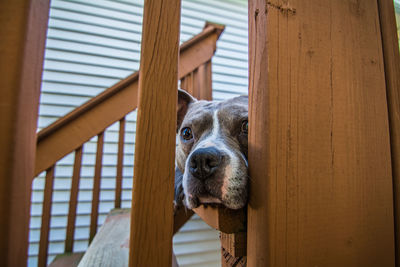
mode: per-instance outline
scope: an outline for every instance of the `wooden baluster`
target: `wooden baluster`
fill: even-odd
[[[129,266],[171,266],[172,260],[173,214],[174,178],[174,170],[177,93],[176,89],[178,82],[178,53],[181,0],[173,1],[145,1],[143,13],[143,25],[139,85],[139,98],[134,168],[134,181],[132,195],[131,224],[129,258]],[[157,164],[152,164],[153,160]]]
[[[0,49],[0,112],[1,116],[0,137],[0,253],[0,266],[27,266],[28,253],[32,178],[34,177],[37,123],[43,61],[49,10],[49,0],[40,0],[38,1],[0,1],[0,30],[1,34]]]
[[[382,33],[382,40],[387,96],[388,101],[390,141],[391,145],[391,157],[393,181],[394,205],[395,240],[396,266],[400,267],[400,115],[399,117],[400,111],[400,79],[399,75],[400,71],[400,58],[398,46],[398,40],[396,30],[396,21],[393,1],[378,0],[378,7],[380,21],[380,25]]]
[[[66,233],[65,252],[73,252],[74,233],[75,231],[76,213],[78,196],[80,176],[81,171],[82,159],[82,152],[83,148],[82,146],[75,150],[75,156],[73,174],[71,184],[70,198],[69,205],[68,219]]]
[[[197,88],[195,90],[197,94],[196,98],[206,100],[212,100],[212,75],[211,60],[210,60],[200,66],[199,67],[195,73],[194,79],[194,83]]]
[[[96,159],[94,179],[93,186],[92,202],[91,213],[90,232],[89,239],[89,243],[92,241],[97,231],[98,217],[99,200],[100,194],[100,184],[102,164],[103,151],[104,137],[104,132],[101,132],[98,136],[97,146]]]
[[[116,180],[115,201],[115,208],[121,208],[121,200],[122,188],[123,168],[124,147],[125,126],[125,117],[120,120],[119,125],[120,126],[119,131],[118,152],[117,167]]]
[[[181,79],[181,88],[185,90],[193,96],[198,99],[207,100],[212,100],[212,77],[211,60],[209,60],[187,75]]]
[[[39,252],[38,259],[38,266],[43,267],[47,266],[47,257],[48,251],[49,235],[50,227],[51,211],[52,199],[54,179],[54,173],[55,165],[49,168],[46,172],[45,183],[43,203],[42,214],[41,230],[40,235]]]
[[[183,89],[193,96],[195,96],[196,95],[194,89],[193,78],[194,72],[191,72],[181,79],[181,88]]]

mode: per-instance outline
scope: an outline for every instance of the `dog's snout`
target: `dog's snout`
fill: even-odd
[[[222,155],[217,149],[212,147],[206,148],[200,148],[193,152],[190,158],[189,165],[189,170],[192,175],[198,179],[204,180],[211,176],[216,170],[221,163]]]

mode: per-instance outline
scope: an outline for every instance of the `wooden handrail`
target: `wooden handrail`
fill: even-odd
[[[139,72],[134,73],[74,110],[42,130],[37,135],[37,144],[35,170],[35,177],[39,174],[53,165],[64,156],[73,151],[115,122],[119,120],[137,107],[137,100],[138,82]],[[216,42],[225,27],[217,24],[207,23],[203,31],[191,39],[181,45],[180,50],[179,73],[179,78],[182,78],[206,62],[210,61],[216,50]]]

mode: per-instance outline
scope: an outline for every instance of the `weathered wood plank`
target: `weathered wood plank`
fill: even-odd
[[[250,56],[250,108],[249,160],[250,172],[250,200],[248,210],[248,266],[394,266],[393,196],[388,118],[380,31],[377,4],[375,0],[355,1],[271,1],[255,0],[249,2]]]
[[[26,266],[27,260],[32,176],[34,175],[36,142],[35,135],[37,128],[38,109],[45,42],[49,8],[49,0],[24,1],[1,0],[0,5],[0,32],[1,36],[0,47],[0,114],[1,119],[0,136],[0,230],[0,266]]]
[[[117,266],[124,267],[128,266],[129,246],[130,213],[128,209],[115,209],[110,212],[105,221],[94,238],[80,262],[79,266],[86,267],[109,266]]]
[[[98,232],[89,246],[81,265],[87,267],[91,266],[95,267],[100,266],[128,266],[128,254],[130,233],[129,235],[131,215],[130,209],[114,209],[109,212],[104,223],[100,228]],[[56,258],[49,267],[64,266],[77,266],[83,255],[83,253],[67,253],[57,256]],[[193,211],[181,209],[174,214],[174,234],[178,231],[187,217],[193,215]]]
[[[132,197],[132,211],[129,266],[171,266],[172,258],[173,212],[174,180],[174,166],[177,94],[180,18],[180,0],[164,1],[146,1],[144,5],[143,25],[140,68],[139,89],[139,103],[138,107],[134,170],[134,179]]]
[[[105,129],[113,123],[119,120],[137,107],[138,83],[138,71],[113,86],[97,96],[58,120],[38,133],[37,142],[35,173],[35,177],[69,153],[70,153],[94,136]],[[216,47],[216,43],[224,27],[214,24],[208,23],[202,32],[181,45],[180,49],[179,70],[179,78],[182,78],[199,66],[211,59],[214,54]]]
[[[52,261],[48,267],[77,267],[84,254],[83,252],[79,252],[75,253],[67,253],[59,255],[57,255],[53,261]]]
[[[385,74],[387,98],[389,114],[390,137],[391,147],[391,156],[394,196],[394,206],[396,257],[396,266],[400,267],[400,60],[396,22],[393,1],[386,1],[378,0],[380,24],[381,27]]]

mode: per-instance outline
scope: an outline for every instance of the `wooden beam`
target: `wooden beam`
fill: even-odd
[[[380,24],[382,35],[382,44],[383,50],[386,87],[389,116],[389,118],[391,149],[391,155],[393,182],[394,196],[393,200],[394,206],[396,257],[396,266],[400,267],[400,64],[399,47],[394,6],[392,1],[386,1],[378,0]]]
[[[141,53],[139,88],[139,98],[135,149],[134,180],[132,194],[132,208],[129,261],[129,266],[171,266],[172,260],[173,212],[175,140],[178,73],[180,18],[181,0],[162,1],[145,1],[144,8]]]
[[[246,213],[244,209],[236,210],[227,209],[226,207],[218,205],[216,206],[211,206],[209,205],[207,206],[202,205],[192,210],[210,226],[215,229],[225,233],[235,233],[246,230]]]
[[[34,169],[36,141],[35,137],[36,131],[43,59],[49,8],[49,0],[22,1],[2,0],[0,4],[0,33],[1,37],[0,48],[0,112],[1,116],[0,139],[0,233],[0,266],[27,266],[29,220],[30,214],[31,183]]]
[[[137,71],[106,90],[102,93],[95,97],[38,133],[35,172],[35,177],[54,164],[66,155],[70,153],[115,122],[121,119],[127,114],[137,108],[138,82],[139,75]],[[202,32],[181,45],[180,49],[179,72],[179,78],[182,78],[204,63],[209,61],[214,54],[216,47],[216,42],[223,30],[222,26],[208,23]]]
[[[248,209],[248,235],[247,254],[248,266],[394,266],[393,190],[387,104],[377,0],[355,1],[331,1],[325,0],[295,1],[276,1],[254,0],[249,2],[249,85],[250,91],[249,104],[250,127],[249,138],[250,197]]]

